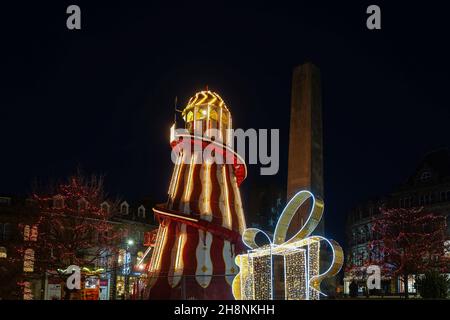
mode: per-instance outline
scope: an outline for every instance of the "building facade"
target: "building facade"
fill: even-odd
[[[65,280],[66,276],[61,275],[61,270],[56,270],[47,264],[47,253],[42,251],[39,223],[39,216],[35,201],[28,199],[13,197],[0,197],[0,278],[2,285],[0,289],[0,299],[51,300],[69,298],[64,294]],[[102,300],[119,299],[137,299],[141,298],[146,276],[144,270],[150,256],[151,243],[144,238],[156,228],[153,215],[148,205],[139,204],[135,206],[130,206],[127,201],[119,203],[118,210],[108,222],[116,230],[120,230],[121,238],[115,240],[113,245],[109,244],[101,254],[94,257],[89,265],[81,266],[82,282],[82,292],[74,292],[70,297],[74,299],[80,299],[89,298],[86,293],[91,293],[90,298]],[[90,251],[99,252],[99,244],[93,240],[92,248],[83,254],[89,257]],[[101,204],[103,210],[112,210],[112,204],[105,202]],[[53,206],[63,199],[57,197],[53,200]]]
[[[424,210],[445,215],[447,220],[447,234],[450,235],[450,152],[448,148],[432,151],[424,157],[410,177],[390,194],[369,201],[353,209],[347,217],[347,224],[346,231],[347,241],[346,270],[344,276],[344,292],[349,294],[349,284],[354,280],[358,282],[360,294],[364,292],[366,275],[364,266],[370,261],[370,257],[375,252],[369,252],[369,242],[375,239],[371,229],[373,220],[380,214],[380,207],[384,206],[388,208],[401,208],[424,207]],[[406,292],[402,281],[382,276],[382,293],[387,294],[400,294]],[[411,294],[416,292],[414,275],[408,281],[408,290]]]

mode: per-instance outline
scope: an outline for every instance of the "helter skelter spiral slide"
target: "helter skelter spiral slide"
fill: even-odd
[[[231,148],[231,136],[232,120],[230,111],[220,96],[216,93],[207,90],[196,93],[190,100],[182,112],[182,116],[185,123],[185,133],[175,133],[172,127],[171,145],[176,159],[168,193],[167,203],[155,207],[154,212],[160,223],[154,249],[148,269],[148,279],[146,294],[149,299],[233,299],[231,287],[234,278],[239,271],[235,263],[235,256],[245,250],[241,238],[246,226],[240,195],[239,186],[246,177],[246,164]],[[213,157],[204,159],[201,152],[192,151],[209,149]],[[214,132],[214,136],[210,136],[208,132]],[[218,158],[224,161],[214,161]]]

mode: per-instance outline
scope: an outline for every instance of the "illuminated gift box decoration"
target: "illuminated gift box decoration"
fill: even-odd
[[[233,296],[239,300],[269,300],[274,299],[274,291],[273,276],[274,268],[273,255],[283,256],[284,270],[284,287],[286,300],[316,300],[320,298],[320,294],[326,295],[320,291],[320,284],[326,278],[336,276],[343,264],[343,250],[335,240],[329,240],[321,236],[311,236],[322,218],[324,207],[323,200],[314,197],[311,192],[304,190],[296,194],[289,202],[283,211],[276,226],[272,242],[267,234],[256,228],[245,229],[243,236],[243,241],[250,249],[247,253],[236,256],[236,264],[240,267],[240,272],[233,281]],[[312,199],[312,206],[306,222],[296,234],[290,239],[286,240],[288,229],[292,219],[297,211],[308,199]],[[327,244],[331,249],[332,255],[331,264],[324,272],[320,273],[320,242]],[[258,233],[262,233],[269,240],[269,244],[259,247],[256,243],[255,238]]]

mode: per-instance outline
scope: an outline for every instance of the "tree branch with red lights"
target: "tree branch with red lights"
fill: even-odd
[[[371,256],[371,264],[378,264],[382,270],[382,274],[394,277],[398,276],[403,281],[405,288],[405,297],[408,297],[408,277],[411,275],[417,275],[429,270],[437,270],[444,273],[448,267],[448,259],[445,255],[445,243],[447,239],[446,230],[446,217],[440,214],[427,212],[422,208],[394,208],[392,209],[380,208],[381,215],[375,218],[372,225],[373,239],[369,245],[369,252],[375,252],[379,253]]]
[[[118,203],[109,202],[105,205],[106,197],[103,186],[103,178],[98,176],[85,177],[82,173],[78,172],[63,183],[52,186],[48,192],[33,192],[33,199],[37,202],[39,216],[37,224],[39,232],[38,241],[40,256],[36,261],[41,263],[46,269],[54,269],[60,268],[64,269],[73,264],[80,266],[90,267],[102,258],[106,258],[114,248],[114,244],[122,237],[121,231],[116,228],[111,220]]]

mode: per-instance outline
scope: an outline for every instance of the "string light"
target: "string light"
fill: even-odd
[[[191,194],[192,186],[193,183],[192,178],[195,166],[194,164],[195,164],[197,153],[195,153],[195,154],[191,156],[190,166],[189,167],[188,180],[187,180],[185,193],[183,199],[188,206],[190,198]]]
[[[225,165],[222,165],[222,179],[224,195],[225,211],[226,216],[226,220],[225,227],[228,227],[230,230],[232,226],[232,221],[230,209],[229,198],[229,193],[226,174],[226,169]]]
[[[301,299],[316,300],[320,298],[320,284],[323,279],[336,275],[342,267],[343,261],[343,250],[335,241],[319,236],[310,236],[311,232],[316,228],[323,214],[323,202],[319,199],[315,199],[310,191],[300,191],[291,199],[279,218],[272,242],[266,233],[256,228],[246,229],[243,234],[243,242],[251,249],[245,254],[237,256],[236,263],[240,268],[240,272],[233,282],[233,294],[236,299],[256,300],[263,299],[274,299],[273,292],[273,255],[279,255],[283,256],[284,270],[284,277],[285,299],[290,300],[297,300]],[[287,230],[294,214],[310,197],[313,204],[306,222],[298,232],[290,239],[286,239]],[[327,270],[320,274],[320,244],[322,240],[332,248],[332,261]],[[265,235],[270,242],[270,244],[259,247],[255,240],[258,233]],[[251,285],[252,293],[248,292]]]

